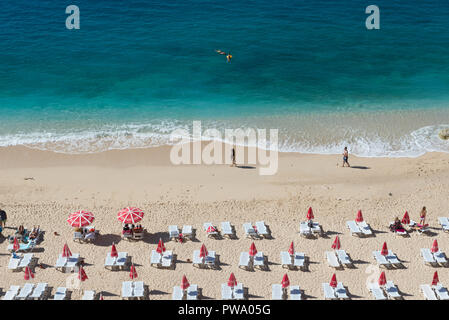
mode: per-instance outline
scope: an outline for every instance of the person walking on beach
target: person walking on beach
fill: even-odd
[[[344,167],[346,163],[349,168],[350,166],[350,165],[348,161],[348,156],[349,156],[347,147],[344,148],[343,157],[343,167]]]
[[[234,145],[232,151],[231,155],[232,163],[231,167],[237,166],[236,165],[236,156],[235,147]]]
[[[7,216],[6,212],[0,208],[0,224],[2,228],[5,228],[6,224]]]
[[[427,213],[426,208],[424,205],[423,207],[420,214],[420,224],[424,226],[425,224],[426,215]]]

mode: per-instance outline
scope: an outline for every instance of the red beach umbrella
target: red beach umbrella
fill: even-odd
[[[13,250],[17,252],[20,248],[19,242],[18,241],[16,237],[14,237],[13,246]]]
[[[118,253],[114,242],[112,245],[110,256],[113,257],[118,257]]]
[[[292,241],[288,250],[288,252],[290,255],[294,255],[294,245],[293,241]]]
[[[287,274],[284,274],[281,284],[282,284],[282,288],[287,288],[290,284],[290,282]]]
[[[431,248],[431,252],[434,253],[438,252],[439,250],[438,243],[436,239],[435,239]]]
[[[357,213],[356,222],[363,222],[363,218],[361,210],[360,209]]]
[[[130,268],[130,273],[129,275],[131,279],[134,279],[138,277],[138,275],[135,267],[133,263]]]
[[[183,290],[186,290],[190,285],[185,275],[183,275],[181,286],[182,291]]]
[[[208,251],[205,245],[203,244],[200,250],[200,256],[201,258],[205,258],[208,254]]]
[[[249,254],[251,256],[255,256],[257,254],[257,250],[255,245],[254,242],[253,242],[250,247]]]
[[[331,247],[332,249],[336,249],[337,250],[341,248],[341,245],[340,240],[338,236],[337,235]]]
[[[381,286],[384,286],[386,283],[386,276],[384,271],[383,271],[380,276],[378,280],[378,284]]]
[[[439,279],[437,271],[436,270],[433,277],[432,286],[436,286],[439,282]]]
[[[329,284],[331,287],[336,288],[337,286],[337,281],[336,274],[334,273]]]
[[[27,266],[25,269],[24,279],[26,280],[30,280],[30,279],[34,278],[34,275],[30,268],[30,267]]]
[[[313,211],[311,207],[309,207],[307,214],[307,219],[310,220],[314,219],[314,216]]]
[[[84,281],[88,279],[87,275],[84,270],[82,266],[81,267],[80,265],[78,274],[78,278],[80,281]]]
[[[229,277],[227,285],[232,288],[238,285],[237,284],[237,283],[234,273],[231,273],[230,277]]]
[[[213,226],[209,226],[207,229],[207,233],[216,232],[216,230]]]
[[[120,211],[117,216],[119,221],[123,223],[130,223],[134,224],[142,220],[144,213],[141,209],[134,207],[127,207]]]
[[[67,244],[68,243],[66,243],[63,248],[62,257],[67,257],[67,258],[72,256],[72,254]]]
[[[381,255],[387,256],[388,254],[388,250],[386,242],[384,242],[381,252]]]
[[[156,251],[160,254],[161,254],[166,251],[165,245],[164,244],[161,238],[160,238]]]
[[[83,227],[91,224],[94,220],[94,215],[90,212],[89,212],[82,210],[83,211],[78,211],[71,214],[70,214],[68,219],[67,220],[72,227]]]
[[[408,212],[406,211],[401,222],[404,224],[410,224],[410,218]]]

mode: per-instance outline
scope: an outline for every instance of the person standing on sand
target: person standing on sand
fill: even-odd
[[[235,147],[233,147],[231,155],[232,163],[231,167],[237,166],[236,165],[236,158]]]
[[[345,164],[347,164],[349,168],[350,166],[350,165],[348,161],[348,156],[349,156],[347,147],[344,148],[343,157],[343,165],[342,165],[344,168]]]
[[[6,224],[7,216],[6,212],[0,208],[0,224],[2,228],[5,228]]]
[[[425,224],[426,215],[427,211],[426,212],[426,207],[424,206],[421,211],[420,216],[420,224],[424,226]]]

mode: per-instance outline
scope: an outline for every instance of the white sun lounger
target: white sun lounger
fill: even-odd
[[[30,240],[28,243],[24,244],[23,243],[19,244],[19,249],[16,251],[19,252],[23,252],[32,251],[36,245],[36,240]],[[7,248],[7,250],[11,252],[14,251],[13,246],[13,244],[9,244]]]
[[[80,255],[77,253],[73,254],[72,255],[72,256],[67,259],[67,263],[66,264],[65,269],[72,271],[74,271],[75,268],[79,260]]]
[[[389,262],[386,258],[386,257],[381,254],[380,251],[374,251],[372,252],[373,256],[379,265],[379,266],[383,266],[387,268],[390,268],[391,266],[390,260]]]
[[[172,299],[173,300],[183,300],[184,293],[180,286],[176,286],[173,288]]]
[[[300,235],[305,237],[309,237],[312,233],[312,231],[310,227],[308,226],[307,222],[301,222],[300,225]]]
[[[442,226],[442,230],[445,232],[449,232],[449,219],[446,217],[439,217],[438,219],[441,226]]]
[[[387,298],[384,293],[382,289],[380,288],[379,284],[374,282],[375,283],[369,283],[369,289],[373,295],[376,301],[377,300],[386,300]]]
[[[329,266],[330,266],[334,268],[339,268],[341,267],[340,263],[337,258],[334,252],[326,251],[325,254]]]
[[[233,291],[234,295],[234,299],[239,300],[244,300],[244,290],[243,285],[242,283],[238,283],[237,286],[235,286]]]
[[[128,263],[129,261],[128,257],[128,253],[126,252],[118,252],[117,261],[116,259],[115,266],[116,266],[122,269],[124,269]]]
[[[243,225],[243,229],[247,238],[259,238],[259,237],[256,231],[253,227],[251,223],[244,223]]]
[[[439,283],[437,285],[433,287],[434,290],[439,300],[449,300],[449,297],[448,290],[445,288]]]
[[[182,229],[182,234],[185,239],[189,239],[191,240],[193,236],[193,231],[192,226],[188,225],[184,225]]]
[[[31,295],[32,292],[34,288],[34,284],[30,283],[25,283],[25,284],[20,291],[16,297],[16,299],[23,299],[23,300],[27,299],[29,295]]]
[[[57,269],[61,269],[61,271],[63,271],[67,263],[67,257],[63,257],[62,254],[59,254],[58,258],[56,262],[55,267]]]
[[[85,290],[83,295],[82,300],[95,300],[96,292],[92,290]]]
[[[430,285],[426,284],[424,285],[420,285],[421,290],[423,294],[427,301],[428,300],[438,300],[435,294]]]
[[[13,285],[12,284],[4,296],[3,295],[2,300],[14,300],[19,291],[20,287],[21,286]]]
[[[128,299],[133,297],[133,282],[131,281],[124,281],[126,282],[122,282],[122,288],[121,295],[123,299],[128,298]]]
[[[194,266],[197,265],[199,267],[203,265],[204,265],[203,260],[204,259],[200,257],[200,250],[194,250],[193,255],[192,263]]]
[[[270,235],[268,231],[268,229],[265,224],[264,221],[257,221],[255,224],[257,229],[257,233],[262,236],[266,238],[267,237]]]
[[[433,255],[430,250],[431,249],[425,248],[420,248],[421,256],[422,256],[424,260],[424,263],[432,266],[436,266],[437,264],[437,263]]]
[[[402,262],[400,262],[396,255],[390,250],[388,250],[388,255],[386,257],[387,260],[393,265],[397,267],[401,267],[403,266]]]
[[[340,250],[336,250],[337,257],[341,264],[347,267],[349,267],[353,266],[353,263],[349,256],[347,254],[345,250],[341,249]]]
[[[440,265],[445,266],[449,263],[448,262],[446,258],[445,253],[441,251],[439,251],[433,254],[433,255],[435,259]]]
[[[367,236],[371,236],[373,233],[370,227],[366,222],[367,221],[363,221],[358,223],[357,222],[358,226],[363,234],[363,235]]]
[[[23,255],[23,257],[20,262],[18,267],[20,268],[24,268],[30,265],[33,259],[33,253],[27,253]]]
[[[233,292],[231,287],[230,287],[226,284],[221,284],[221,292],[222,300],[232,300],[233,298]]]
[[[161,265],[162,255],[155,250],[152,250],[150,260],[150,264],[151,266],[155,266],[160,267]]]
[[[198,300],[199,292],[198,294],[198,289],[197,285],[190,285],[187,289],[187,300]]]
[[[349,229],[351,235],[355,235],[360,236],[362,235],[362,232],[359,227],[356,223],[356,222],[352,220],[353,221],[347,221],[346,224]]]
[[[137,281],[133,283],[133,297],[136,298],[144,298],[145,292],[144,284],[143,281]]]
[[[289,253],[285,251],[281,251],[280,255],[281,257],[281,263],[283,268],[286,268],[291,269],[293,265],[292,260],[292,258]]]
[[[290,286],[290,300],[302,300],[302,296],[301,291],[299,286]]]
[[[168,228],[169,232],[169,236],[170,240],[175,239],[175,240],[179,239],[179,231],[177,226],[175,225],[170,225]]]
[[[58,287],[54,295],[54,300],[65,300],[67,296],[67,288],[63,287]]]
[[[322,286],[324,294],[324,298],[327,299],[337,299],[337,297],[334,290],[329,284],[330,283],[322,283]]]
[[[173,253],[171,250],[167,250],[162,254],[161,264],[163,268],[171,268],[173,264]]]
[[[305,254],[301,252],[295,252],[294,257],[294,264],[293,262],[294,267],[297,267],[301,269],[302,270],[304,268],[305,264]]]
[[[341,282],[339,282],[338,281],[337,286],[335,289],[335,295],[340,299],[349,299],[347,292],[345,288]]]
[[[273,284],[272,287],[272,300],[284,300],[284,294],[282,288],[283,287],[279,284]]]
[[[314,222],[312,223],[312,227],[311,229],[312,233],[317,233],[321,235],[322,233],[322,228],[318,222]]]
[[[111,257],[111,256],[110,252],[108,252],[106,257],[104,267],[106,268],[110,267],[112,269],[114,268],[117,258],[118,257]]]
[[[41,300],[45,298],[48,290],[48,284],[46,283],[38,283],[30,296],[31,299],[36,299]]]
[[[221,231],[224,237],[225,236],[230,237],[234,237],[235,235],[233,231],[233,229],[230,223],[231,222],[221,222]]]
[[[15,271],[19,271],[20,270],[19,266],[21,259],[21,257],[19,256],[16,258],[14,258],[11,254],[10,260],[8,265],[8,269]]]
[[[210,267],[215,267],[216,265],[216,252],[214,251],[208,251],[208,253],[206,257],[205,258],[205,264]]]
[[[250,268],[250,260],[249,253],[247,252],[241,252],[239,262],[239,268],[244,268],[242,269],[249,270]]]
[[[256,252],[258,253],[254,256],[254,260],[253,264],[255,268],[256,267],[260,269],[264,269],[265,267],[265,259],[263,253],[264,252]]]
[[[219,232],[218,232],[216,227],[211,223],[209,222],[207,222],[203,224],[203,229],[207,234],[208,237],[214,237],[219,235]],[[209,227],[213,227],[216,231],[212,232],[207,232],[207,231]]]
[[[385,286],[385,290],[388,296],[393,299],[397,299],[401,298],[401,295],[399,293],[398,288],[394,285],[393,281],[387,281]]]

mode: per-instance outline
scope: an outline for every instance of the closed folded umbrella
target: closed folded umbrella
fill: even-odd
[[[183,290],[187,290],[190,285],[185,275],[183,275],[181,286],[182,291]]]
[[[114,242],[112,245],[110,256],[113,257],[118,257],[118,253]]]
[[[164,244],[161,238],[160,237],[156,251],[160,254],[161,254],[166,251],[165,245]]]
[[[63,248],[62,257],[66,257],[68,258],[72,256],[72,254],[69,248],[67,243],[66,243]]]
[[[432,286],[436,286],[439,282],[439,279],[437,271],[436,270],[433,277]]]
[[[362,212],[360,209],[357,213],[356,222],[363,222],[363,219]]]
[[[340,240],[338,236],[337,235],[331,247],[332,249],[336,249],[337,250],[341,248],[341,245]]]
[[[255,256],[257,253],[258,252],[254,243],[255,242],[253,242],[250,247],[249,254],[251,256]]]
[[[293,241],[292,241],[288,250],[288,252],[291,256],[294,255],[294,245]]]
[[[381,252],[381,255],[387,256],[388,254],[388,250],[386,242],[384,242]]]
[[[408,224],[406,225],[410,224],[410,218],[408,212],[406,211],[401,222],[404,224]]]
[[[309,207],[307,214],[307,219],[310,220],[314,219],[314,216],[313,211],[311,207]]]
[[[434,253],[438,252],[439,250],[439,248],[437,240],[435,239],[431,248],[431,252]]]
[[[130,269],[130,273],[129,275],[131,279],[134,279],[138,277],[136,269],[134,265],[135,264],[132,264]]]
[[[25,271],[24,278],[25,280],[29,280],[35,277],[34,276],[34,275],[29,266],[27,266],[24,271]]]
[[[287,274],[284,274],[281,284],[282,286],[282,288],[287,288],[290,284],[290,282]]]
[[[384,286],[386,283],[386,276],[384,271],[383,270],[378,280],[378,284],[381,286]]]
[[[20,248],[20,247],[17,237],[14,237],[13,245],[13,249],[16,253]]]
[[[337,286],[337,281],[336,274],[334,273],[329,284],[331,287],[336,288]]]
[[[230,277],[229,277],[227,285],[232,288],[238,285],[237,284],[237,283],[234,273],[231,273]]]
[[[82,266],[81,267],[80,265],[78,274],[78,278],[80,281],[84,281],[88,279],[87,275],[84,270]]]

